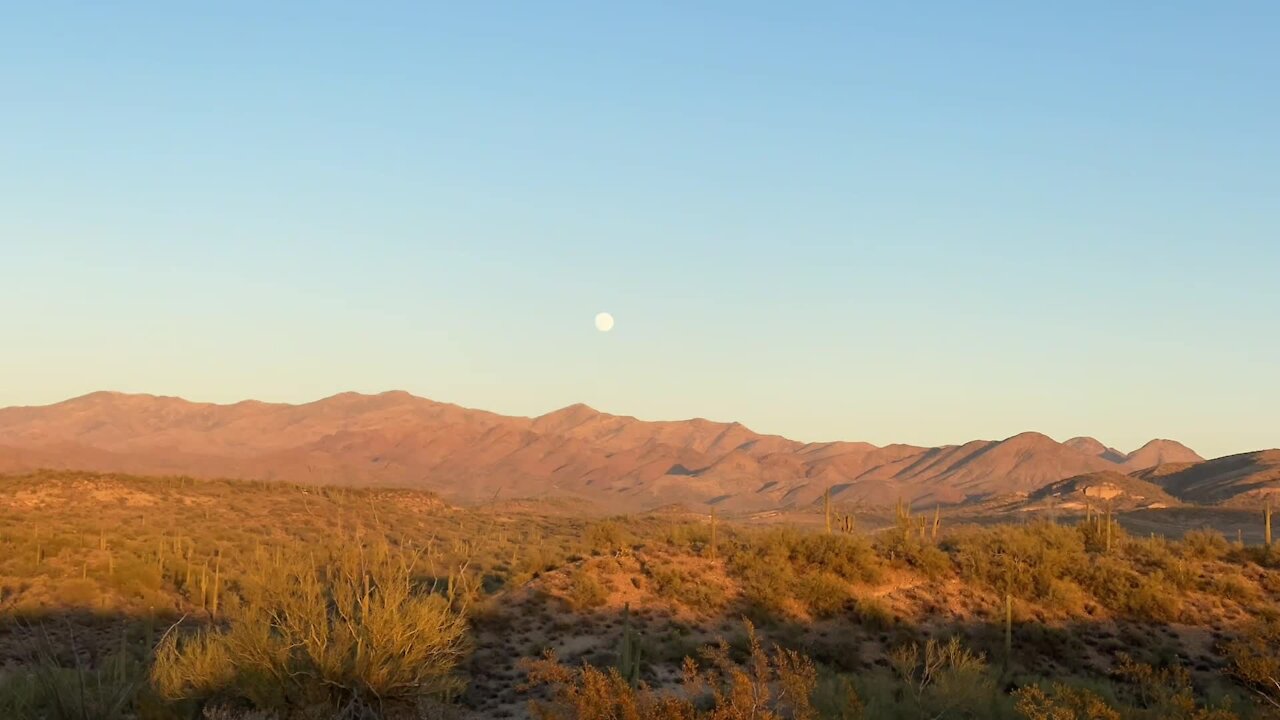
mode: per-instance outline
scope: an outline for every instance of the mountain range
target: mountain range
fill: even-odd
[[[810,505],[829,487],[836,500],[884,505],[900,498],[923,503],[956,503],[1015,493],[1030,493],[1062,479],[1101,472],[1134,474],[1179,494],[1191,490],[1216,503],[1280,484],[1280,459],[1206,461],[1177,441],[1158,439],[1125,454],[1092,438],[1074,438],[1061,443],[1037,432],[939,447],[854,442],[805,443],[751,431],[742,425],[698,419],[654,422],[604,413],[578,403],[534,418],[506,416],[434,401],[397,391],[373,395],[346,393],[300,405],[248,401],[227,405],[190,402],[180,398],[100,392],[45,406],[0,408],[0,473],[44,468],[278,480],[305,483],[406,486],[431,490],[454,502],[477,502],[493,498],[576,497],[613,509],[644,509],[673,503],[721,505],[739,511]]]

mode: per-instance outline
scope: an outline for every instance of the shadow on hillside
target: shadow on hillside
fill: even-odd
[[[62,666],[94,668],[104,659],[120,652],[122,648],[139,657],[147,654],[167,631],[173,628],[185,631],[208,624],[209,618],[202,613],[199,617],[168,612],[147,615],[95,610],[88,608],[70,608],[57,610],[22,610],[10,611],[0,617],[0,667],[26,665],[47,652]]]
[[[1199,691],[1232,692],[1248,705],[1248,695],[1230,682],[1220,648],[1231,636],[1230,632],[1122,618],[1041,622],[1030,618],[1016,619],[1010,624],[1010,646],[1006,651],[1006,627],[1000,610],[988,618],[955,619],[942,614],[917,622],[888,615],[869,620],[862,617],[856,601],[850,601],[831,617],[811,622],[785,618],[742,603],[695,620],[664,607],[632,607],[626,617],[615,609],[572,613],[561,599],[550,597],[543,606],[511,607],[504,613],[479,617],[473,629],[479,642],[467,670],[471,683],[462,701],[470,708],[495,717],[548,695],[546,687],[529,691],[519,688],[525,678],[521,662],[551,650],[566,667],[589,665],[605,669],[619,664],[625,629],[629,627],[641,648],[641,679],[656,688],[677,686],[684,657],[699,658],[703,648],[723,638],[736,661],[745,662],[750,657],[745,621],[751,622],[766,649],[775,645],[800,652],[812,659],[824,673],[893,677],[891,655],[896,648],[958,638],[967,650],[980,654],[1005,690],[1048,679],[1089,684],[1111,681],[1123,657],[1158,668],[1181,667],[1190,673]]]
[[[1223,683],[1224,662],[1216,648],[1227,636],[1204,629],[1125,620],[1075,620],[1052,624],[1016,619],[1011,626],[1011,653],[1005,650],[1005,627],[1001,618],[956,620],[943,617],[918,623],[887,615],[868,620],[852,600],[827,619],[804,623],[741,604],[695,621],[659,606],[634,608],[625,616],[617,609],[570,613],[558,598],[544,598],[541,605],[510,606],[500,613],[476,616],[472,634],[478,641],[473,657],[461,667],[469,686],[459,699],[462,706],[490,717],[518,716],[530,700],[548,698],[548,688],[526,690],[521,658],[534,658],[551,649],[565,665],[616,666],[624,632],[630,627],[642,650],[641,678],[657,688],[677,685],[682,658],[699,656],[700,648],[723,638],[735,660],[746,661],[749,656],[745,620],[750,619],[767,649],[775,644],[804,653],[827,671],[862,676],[872,672],[892,676],[890,654],[895,648],[958,637],[967,649],[982,654],[1006,690],[1039,679],[1096,681],[1108,679],[1121,655],[1158,667],[1180,665],[1191,671],[1201,686]],[[0,621],[0,666],[23,667],[38,661],[45,650],[62,668],[95,670],[125,647],[133,660],[144,662],[165,631],[188,632],[207,623],[207,619],[172,615],[141,616],[79,609],[11,614]]]

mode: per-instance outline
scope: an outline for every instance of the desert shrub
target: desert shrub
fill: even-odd
[[[813,693],[813,704],[818,716],[827,720],[862,720],[867,717],[865,705],[852,678],[845,675],[820,675]]]
[[[1127,655],[1121,654],[1115,673],[1124,684],[1128,694],[1131,698],[1133,707],[1124,709],[1123,717],[1156,720],[1235,720],[1238,716],[1228,706],[1215,706],[1198,703],[1189,672],[1184,667],[1176,665],[1157,667],[1148,664],[1136,662]]]
[[[65,606],[76,607],[92,607],[96,605],[100,597],[99,585],[95,580],[86,578],[75,578],[62,581],[57,584],[54,591],[54,597],[57,602]]]
[[[172,632],[159,646],[151,675],[153,684],[168,699],[226,697],[246,700],[260,709],[313,706],[317,703],[346,708],[455,692],[460,686],[454,670],[466,650],[466,624],[463,614],[445,597],[415,583],[413,564],[391,554],[386,545],[348,549],[317,565],[300,558],[246,577],[246,601],[224,628],[209,628],[184,637]],[[454,582],[451,591],[463,586]]]
[[[757,557],[735,558],[732,567],[733,573],[740,582],[744,598],[754,610],[768,614],[785,614],[787,603],[792,597],[795,581],[794,571],[788,566]]]
[[[111,579],[111,585],[126,597],[138,597],[159,591],[164,585],[159,571],[151,561],[145,563],[134,557],[126,557],[117,563],[115,572]]]
[[[1182,607],[1182,603],[1172,584],[1167,581],[1163,574],[1158,572],[1150,575],[1139,575],[1125,597],[1122,605],[1116,608],[1135,618],[1163,622],[1170,622],[1178,619]]]
[[[1116,612],[1140,619],[1162,621],[1171,621],[1179,615],[1182,601],[1160,573],[1146,574],[1138,573],[1127,563],[1113,556],[1099,556],[1086,566],[1074,569],[1081,585],[1104,606]]]
[[[602,606],[607,601],[608,591],[594,568],[584,564],[573,573],[570,580],[568,596],[570,604],[575,610],[585,610]]]
[[[590,525],[587,529],[585,535],[588,546],[593,552],[598,553],[610,554],[615,553],[625,548],[627,541],[627,534],[620,524],[613,521],[601,521]]]
[[[862,536],[842,534],[822,534],[808,533],[789,528],[775,528],[746,535],[734,554],[734,560],[741,561],[750,558],[758,558],[785,564],[798,571],[821,570],[852,582],[873,582],[879,579],[881,572],[880,563],[871,544]]]
[[[810,572],[800,577],[795,590],[796,598],[805,605],[812,614],[821,618],[828,618],[836,615],[845,607],[850,598],[848,584],[832,573],[818,572]]]
[[[1225,556],[1230,549],[1230,545],[1222,534],[1210,528],[1188,531],[1184,536],[1181,543],[1182,554],[1189,558],[1203,560],[1218,560]]]
[[[1196,587],[1197,576],[1195,572],[1185,559],[1177,558],[1172,558],[1169,563],[1162,567],[1162,571],[1166,580],[1176,590],[1184,593]]]
[[[855,611],[858,621],[867,628],[875,630],[886,630],[892,627],[896,621],[894,613],[884,601],[875,597],[868,596],[856,598]]]
[[[708,545],[710,538],[710,531],[709,526],[703,523],[681,522],[667,525],[661,532],[661,538],[667,543],[681,549],[688,549]]]
[[[668,565],[648,566],[647,571],[656,593],[660,596],[691,608],[712,610],[720,608],[725,604],[725,593],[720,584],[708,580],[697,573]]]
[[[872,545],[860,535],[840,534],[804,534],[798,535],[776,532],[765,540],[782,544],[786,547],[789,562],[795,566],[807,569],[818,569],[850,582],[876,582],[882,575],[881,567]]]
[[[1033,685],[1022,688],[1015,692],[1016,708],[1020,715],[1028,720],[1122,720],[1121,714],[1098,695],[1086,689],[1076,688],[1060,683],[1053,683],[1047,690],[1039,685]]]
[[[1026,526],[1002,526],[954,534],[948,543],[961,579],[983,585],[999,593],[1009,593],[1018,598],[1040,602],[1048,606],[1070,609],[1077,601],[1072,590],[1064,585],[1064,578],[1070,578],[1088,563],[1084,540],[1076,529],[1044,522]]]
[[[1280,622],[1274,619],[1257,624],[1226,644],[1224,650],[1230,664],[1229,671],[1236,680],[1252,692],[1263,702],[1280,711]]]
[[[898,527],[885,531],[877,536],[874,547],[878,555],[888,560],[891,564],[912,569],[925,575],[931,579],[938,579],[951,570],[951,563],[949,555],[932,542],[921,537],[917,527],[912,525],[905,516],[899,516]]]
[[[1242,603],[1246,603],[1255,599],[1258,594],[1258,588],[1238,571],[1225,571],[1212,575],[1206,589],[1213,594]]]
[[[807,657],[776,646],[771,654],[765,651],[749,622],[746,627],[748,660],[742,666],[732,660],[730,647],[724,642],[701,650],[701,664],[690,658],[685,659],[681,692],[669,693],[657,692],[642,683],[633,688],[614,667],[605,671],[585,664],[575,669],[560,664],[553,653],[548,652],[540,660],[525,661],[529,687],[549,687],[554,695],[550,701],[532,703],[532,714],[541,720],[574,720],[620,718],[631,720],[817,720],[812,698],[817,682],[817,670]]]
[[[900,646],[890,652],[889,662],[900,684],[893,711],[881,706],[882,700],[874,704],[868,701],[867,709],[869,717],[889,716],[987,718],[1004,714],[1000,706],[1004,702],[994,675],[989,669],[983,656],[969,651],[958,638],[953,637],[944,643],[930,638],[923,646],[913,643]]]

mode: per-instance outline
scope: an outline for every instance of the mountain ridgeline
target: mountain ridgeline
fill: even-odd
[[[859,442],[804,443],[754,432],[742,425],[697,419],[654,423],[600,412],[578,404],[535,418],[505,416],[394,392],[372,395],[346,393],[298,406],[247,401],[229,405],[196,403],[176,398],[99,392],[49,406],[0,408],[0,473],[44,468],[274,480],[308,483],[401,486],[431,490],[454,502],[479,502],[494,498],[563,497],[583,499],[607,509],[640,510],[675,503],[753,510],[812,505],[829,488],[838,501],[885,505],[901,498],[922,503],[956,503],[1016,493],[1032,493],[1060,480],[1102,472],[1133,474],[1186,501],[1225,502],[1243,493],[1271,492],[1280,487],[1280,450],[1206,461],[1189,448],[1170,440],[1154,440],[1128,455],[1087,437],[1061,443],[1033,431],[998,441],[977,440],[954,446],[873,445]]]

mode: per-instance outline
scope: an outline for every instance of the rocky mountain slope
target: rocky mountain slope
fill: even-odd
[[[872,445],[858,442],[804,443],[752,431],[741,424],[696,420],[649,422],[574,405],[534,418],[504,416],[394,392],[372,395],[346,393],[298,406],[247,401],[229,405],[197,403],[176,398],[100,392],[48,406],[0,409],[0,473],[41,467],[285,480],[294,482],[408,486],[431,490],[462,503],[501,498],[565,496],[587,499],[606,508],[644,509],[671,503],[712,504],[743,510],[805,505],[814,502],[829,486],[841,501],[886,504],[901,498],[924,502],[955,502],[1010,493],[1029,493],[1060,479],[1108,470],[1128,471],[1143,463],[1179,462],[1200,456],[1172,441],[1155,441],[1126,456],[1086,437],[1062,443],[1032,431],[998,441],[978,440],[955,446]]]

